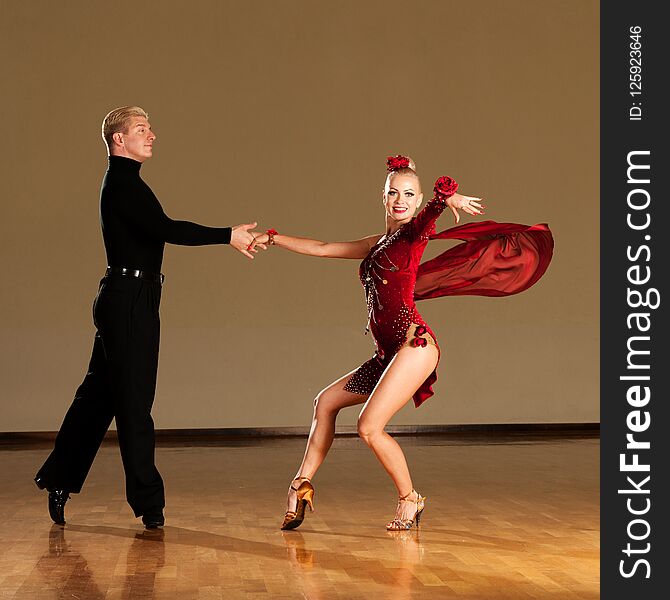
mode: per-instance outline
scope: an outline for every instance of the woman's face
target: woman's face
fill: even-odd
[[[423,196],[421,192],[418,177],[411,175],[403,175],[397,174],[388,178],[385,187],[383,195],[383,201],[386,213],[389,217],[397,222],[402,223],[406,222],[410,220],[421,203]]]

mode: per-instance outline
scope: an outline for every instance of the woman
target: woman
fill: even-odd
[[[474,293],[488,295],[505,295],[526,289],[515,280],[515,291],[483,288],[491,284],[490,271],[481,277],[489,283],[473,280],[469,273],[473,264],[487,257],[486,247],[500,244],[500,236],[491,238],[499,224],[490,224],[481,241],[479,233],[471,241],[485,243],[475,251],[476,259],[468,252],[463,253],[463,244],[426,263],[430,267],[420,282],[424,296],[417,296],[415,287],[423,265],[418,264],[428,241],[432,237],[460,237],[460,227],[433,236],[435,222],[445,208],[450,208],[458,224],[460,219],[459,210],[471,215],[484,214],[481,199],[457,194],[458,184],[449,177],[442,177],[436,181],[433,199],[414,217],[424,198],[414,162],[409,157],[397,156],[386,159],[388,173],[383,193],[386,229],[384,233],[349,242],[330,243],[278,234],[275,230],[254,234],[256,244],[274,245],[295,252],[319,257],[361,259],[360,277],[365,289],[368,312],[368,329],[372,334],[377,348],[374,356],[360,367],[338,379],[319,393],[315,401],[312,425],[303,460],[288,490],[287,510],[281,529],[293,529],[302,523],[307,505],[313,510],[314,489],[310,481],[325,458],[334,438],[336,416],[343,407],[364,404],[358,419],[358,433],[375,454],[394,482],[399,496],[395,517],[385,526],[389,530],[403,530],[419,523],[426,499],[415,490],[404,455],[399,445],[384,429],[389,421],[413,396],[416,407],[432,395],[439,355],[436,337],[417,311],[414,300],[448,294]],[[518,240],[523,231],[503,233],[519,247]],[[539,278],[536,268],[526,279],[527,287]],[[474,284],[476,291],[465,291]],[[499,271],[501,265],[495,265],[492,270]]]

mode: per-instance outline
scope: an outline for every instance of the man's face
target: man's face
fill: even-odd
[[[152,156],[152,145],[157,136],[152,132],[150,122],[144,117],[134,116],[131,120],[127,128],[127,133],[119,132],[114,134],[114,138],[121,147],[124,155],[139,162],[143,162]]]

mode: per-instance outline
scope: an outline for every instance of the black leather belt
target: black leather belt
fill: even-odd
[[[117,275],[128,276],[142,279],[161,284],[164,282],[165,276],[160,273],[152,273],[140,270],[120,267],[108,267],[104,276]]]

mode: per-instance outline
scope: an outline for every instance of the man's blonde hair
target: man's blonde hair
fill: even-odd
[[[102,123],[102,137],[110,151],[113,145],[112,135],[118,132],[127,133],[129,124],[132,117],[143,117],[148,119],[148,114],[141,107],[135,106],[126,106],[115,108],[106,115]]]

